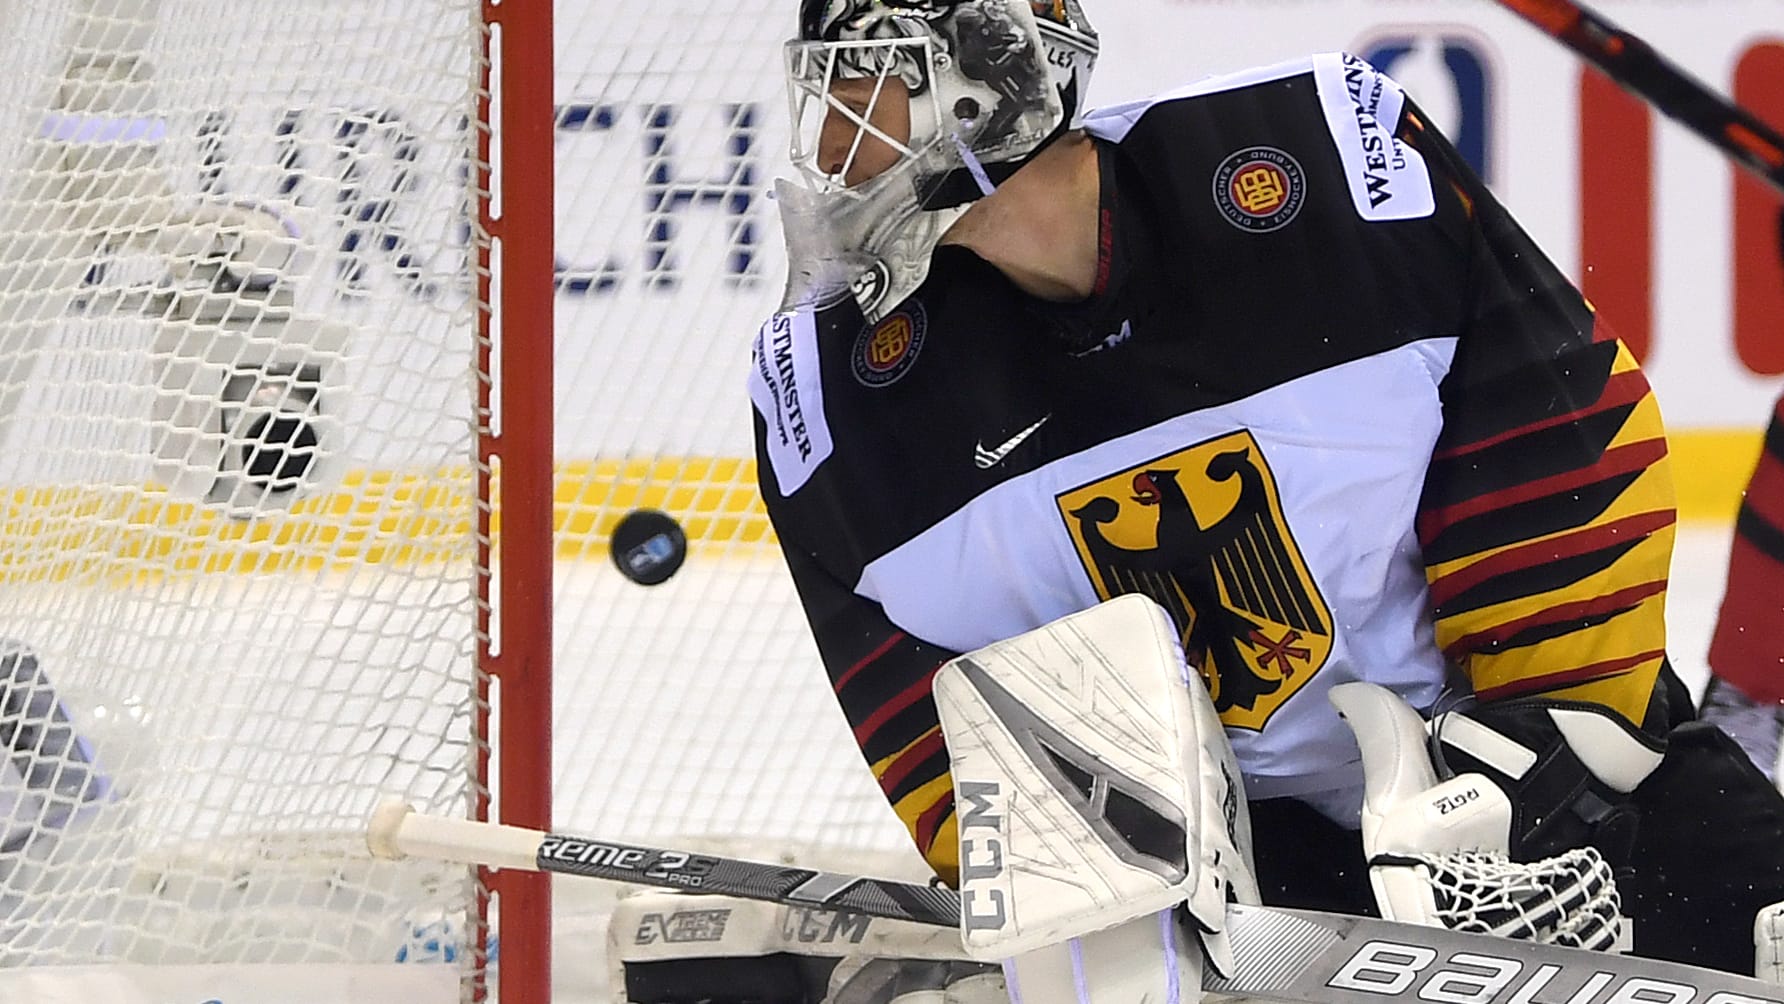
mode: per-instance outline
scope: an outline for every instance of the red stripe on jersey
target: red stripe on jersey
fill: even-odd
[[[1667,589],[1666,581],[1655,581],[1634,586],[1592,599],[1558,604],[1537,613],[1462,636],[1445,648],[1445,655],[1459,661],[1463,656],[1490,650],[1509,641],[1524,631],[1550,624],[1608,614],[1635,606],[1643,600]]]
[[[833,683],[833,690],[839,691],[860,671],[882,656],[898,643],[908,637],[904,631],[896,631],[868,654],[847,668]]]
[[[1671,508],[1635,515],[1554,538],[1512,548],[1464,567],[1431,583],[1431,604],[1436,607],[1441,607],[1469,589],[1497,576],[1534,567],[1560,559],[1578,556],[1620,544],[1635,542],[1675,522],[1675,512]]]
[[[864,747],[877,729],[887,721],[917,702],[930,695],[934,676],[942,666],[938,664],[919,679],[877,709],[853,730],[858,743]]]
[[[954,791],[950,788],[934,804],[919,815],[914,828],[914,837],[919,848],[926,858],[930,856],[931,848],[940,827],[952,811],[955,803]]]
[[[1114,224],[1113,211],[1107,207],[1103,207],[1099,214],[1097,263],[1093,283],[1092,296],[1102,296],[1107,292],[1112,266],[1114,237],[1113,232]]]
[[[932,729],[893,760],[879,777],[879,784],[889,798],[901,783],[930,756],[943,747],[943,737],[938,726]]]
[[[1427,511],[1419,516],[1417,530],[1420,540],[1429,541],[1444,527],[1453,525],[1474,516],[1527,501],[1559,494],[1623,474],[1642,470],[1652,465],[1667,454],[1665,441],[1658,438],[1609,449],[1592,465],[1482,495],[1444,508]]]
[[[1664,650],[1655,650],[1623,658],[1601,662],[1544,675],[1519,679],[1499,686],[1477,690],[1477,696],[1481,701],[1500,700],[1577,685],[1624,674],[1644,663],[1665,658]]]
[[[1433,452],[1433,459],[1449,459],[1492,446],[1543,429],[1575,422],[1589,415],[1639,401],[1649,393],[1650,388],[1643,374],[1638,369],[1608,377],[1603,391],[1597,400],[1572,412],[1556,415],[1509,429],[1489,437],[1440,449]]]

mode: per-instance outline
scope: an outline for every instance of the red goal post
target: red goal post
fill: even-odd
[[[0,12],[0,374],[0,958],[0,998],[13,999],[473,1000],[496,994],[518,1002],[550,1000],[550,895],[542,877],[370,860],[362,843],[365,817],[396,792],[458,817],[550,822],[552,503],[552,91],[551,0],[290,0],[267,9],[223,0],[13,0]]]
[[[551,0],[485,0],[481,8],[488,61],[478,95],[479,123],[500,122],[500,129],[478,130],[483,199],[479,203],[482,229],[490,238],[478,276],[478,301],[492,306],[479,314],[479,373],[499,374],[499,382],[479,380],[481,410],[491,418],[480,437],[479,498],[495,500],[478,508],[479,628],[479,730],[487,734],[491,706],[498,710],[502,759],[494,783],[501,796],[499,813],[492,813],[487,786],[481,790],[472,818],[545,823],[552,817],[554,429],[554,386],[554,190],[553,15]],[[481,875],[502,908],[498,934],[509,964],[500,971],[500,998],[522,1004],[551,1001],[551,885],[540,876],[509,870]],[[489,778],[489,746],[481,745],[475,776]],[[500,702],[491,704],[490,681],[500,684]],[[488,586],[494,575],[500,602],[491,602]],[[500,616],[499,646],[491,621]],[[499,537],[493,524],[498,511],[502,520]]]

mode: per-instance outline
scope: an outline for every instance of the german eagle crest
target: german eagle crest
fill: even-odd
[[[1199,669],[1225,725],[1256,730],[1324,665],[1332,647],[1332,616],[1285,521],[1274,478],[1252,434],[1240,430],[1101,478],[1057,496],[1058,505],[1091,581],[1103,599],[1138,591],[1164,606],[1179,629],[1188,660]]]

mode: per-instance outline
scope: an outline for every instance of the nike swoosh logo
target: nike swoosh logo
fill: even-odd
[[[979,469],[990,469],[999,463],[1018,446],[1051,418],[1049,413],[1028,427],[1018,432],[994,449],[988,450],[980,443],[975,444],[974,462]]]

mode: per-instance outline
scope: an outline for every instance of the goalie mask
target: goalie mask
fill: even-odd
[[[791,270],[782,309],[834,300],[851,290],[871,323],[921,284],[936,242],[972,201],[988,193],[1073,123],[1097,50],[1097,37],[1073,0],[802,0],[799,37],[785,47],[793,128],[791,157],[803,183],[777,182]]]

